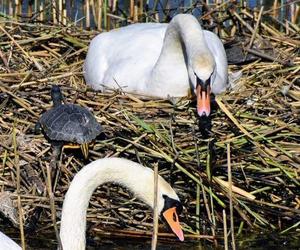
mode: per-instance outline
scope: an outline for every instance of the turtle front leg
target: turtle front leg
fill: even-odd
[[[63,143],[59,142],[51,142],[52,148],[52,153],[50,157],[50,162],[49,164],[50,168],[49,168],[51,180],[52,180],[54,184],[55,186],[56,181],[55,181],[57,173],[58,173],[59,167],[59,161],[63,145]]]
[[[60,156],[62,150],[63,144],[62,142],[51,142],[52,148],[52,153],[50,161],[50,165],[52,169],[56,169]]]

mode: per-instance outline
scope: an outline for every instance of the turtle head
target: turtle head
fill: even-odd
[[[51,95],[53,103],[54,106],[58,106],[58,105],[62,104],[63,98],[60,88],[58,85],[53,85],[51,91]]]

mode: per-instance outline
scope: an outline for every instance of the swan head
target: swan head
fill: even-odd
[[[179,198],[174,189],[170,186],[168,182],[159,175],[158,174],[157,193],[157,211],[161,218],[167,223],[174,234],[178,237],[180,241],[184,240],[183,232],[179,222],[178,215],[182,212],[183,208]],[[138,181],[135,177],[135,181],[130,183],[133,185],[131,189],[147,204],[154,210],[154,173],[152,169],[146,168],[142,168],[143,172],[140,173]],[[148,185],[145,188],[145,183]]]
[[[211,111],[210,100],[211,89],[211,85],[214,81],[215,77],[215,62],[213,58],[210,54],[206,54],[208,55],[201,56],[198,60],[197,59],[193,66],[194,76],[193,86],[197,100],[197,112],[200,117],[205,116],[209,116]]]
[[[167,195],[163,194],[162,198],[164,201],[164,206],[162,210],[160,212],[161,217],[163,217],[166,221],[170,227],[172,231],[176,234],[180,241],[184,240],[183,232],[179,223],[178,214],[182,213],[183,208],[179,200],[171,198]]]

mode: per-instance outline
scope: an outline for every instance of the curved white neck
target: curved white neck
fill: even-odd
[[[85,249],[86,213],[89,203],[90,198],[94,190],[101,184],[109,182],[114,182],[122,185],[126,187],[136,194],[138,197],[151,207],[153,207],[154,179],[154,175],[152,170],[132,161],[120,158],[103,158],[95,161],[87,165],[76,174],[69,188],[64,201],[62,213],[60,235],[63,247],[63,250],[74,250]],[[158,212],[162,210],[164,203],[162,196],[162,194],[167,194],[170,198],[179,199],[175,192],[165,180],[159,176],[158,183]]]
[[[167,27],[162,48],[161,53],[153,69],[151,76],[151,87],[160,89],[167,85],[168,86],[173,85],[176,81],[181,83],[188,78],[194,78],[195,69],[203,64],[207,64],[207,58],[211,63],[213,57],[207,46],[200,24],[194,16],[185,14],[177,14],[172,20]],[[174,64],[174,70],[171,69]],[[182,79],[178,79],[179,75]],[[176,78],[174,80],[174,74]]]
[[[0,249],[11,250],[22,250],[22,248],[15,242],[10,238],[4,234],[0,231]]]

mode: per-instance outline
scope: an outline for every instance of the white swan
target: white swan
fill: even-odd
[[[96,90],[116,89],[121,87],[123,91],[159,98],[182,97],[194,92],[197,97],[197,109],[199,116],[210,114],[210,91],[216,95],[226,90],[228,74],[227,59],[223,45],[218,36],[209,31],[203,30],[195,17],[188,14],[177,14],[169,24],[150,23],[134,24],[97,35],[91,42],[84,64],[84,75],[86,83]]]
[[[21,247],[10,238],[1,232],[0,233],[0,250],[21,250]]]
[[[63,250],[81,250],[85,249],[86,243],[85,237],[86,227],[86,214],[90,198],[94,190],[100,185],[104,183],[111,182],[117,183],[126,187],[135,193],[140,199],[153,208],[154,194],[154,174],[152,170],[132,161],[120,158],[104,158],[92,162],[81,169],[74,177],[67,192],[64,200],[62,212],[60,234]],[[158,186],[157,207],[158,211],[166,220],[173,231],[182,242],[184,238],[183,233],[179,223],[177,212],[181,212],[182,208],[178,196],[168,183],[160,176],[158,176]],[[0,233],[0,250],[20,250],[21,248],[9,238]],[[10,241],[12,247],[9,248],[5,245]]]

